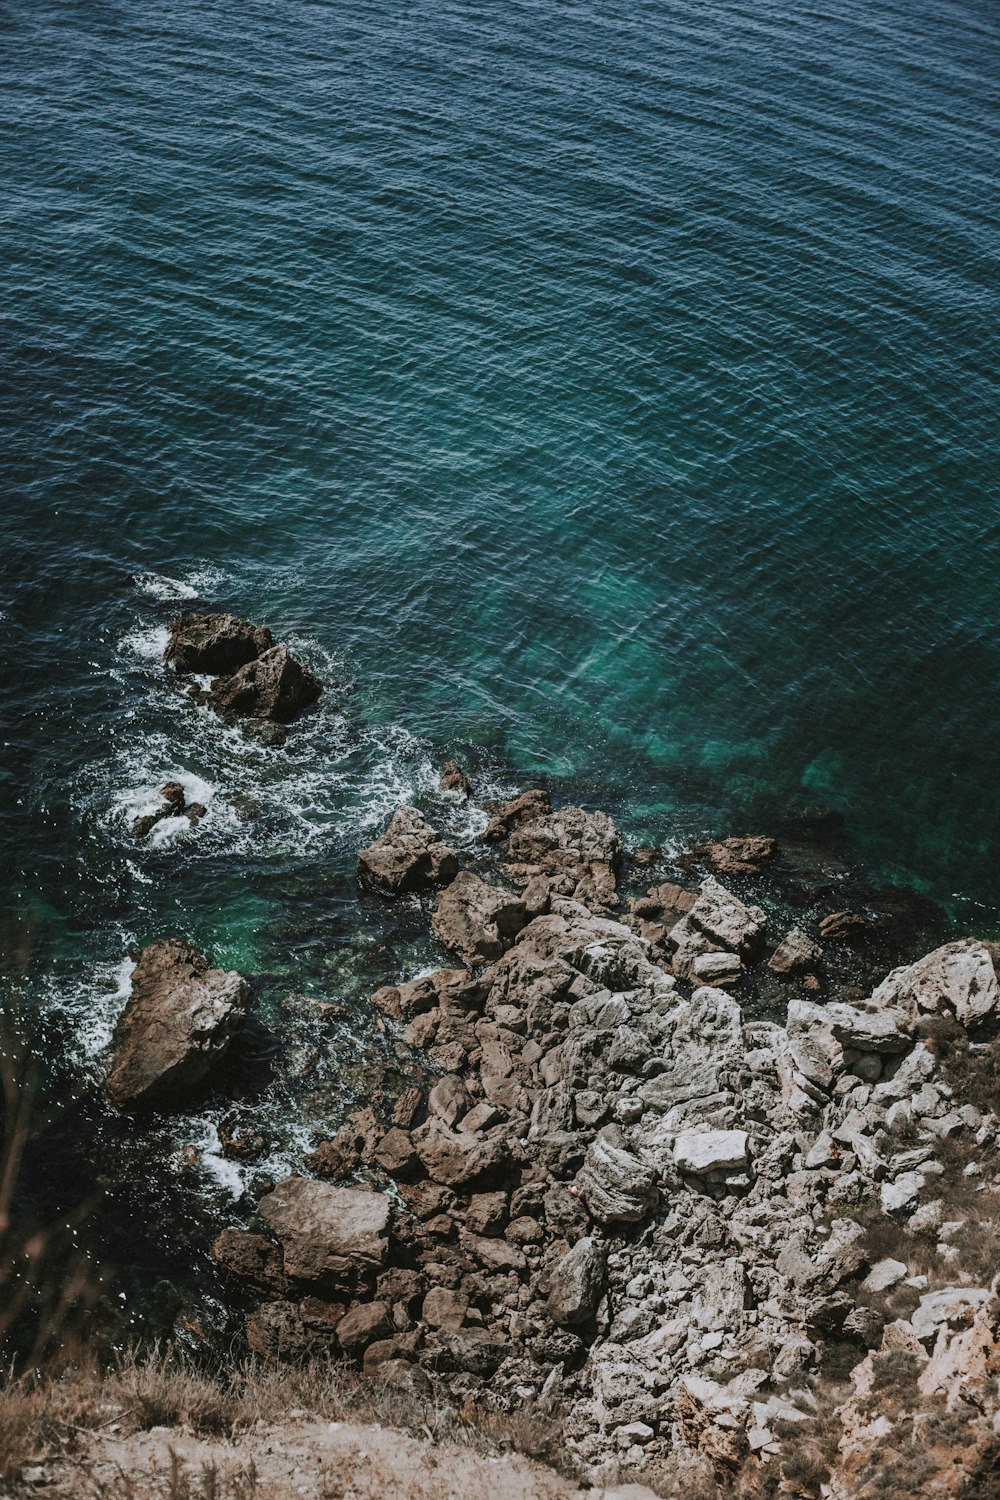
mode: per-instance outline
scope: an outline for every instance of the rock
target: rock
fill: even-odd
[[[748,907],[710,875],[702,882],[699,895],[691,909],[669,932],[669,941],[678,949],[692,949],[692,964],[697,951],[703,952],[721,949],[743,955],[751,954],[766,926],[766,915],[757,907]]]
[[[874,1264],[862,1283],[863,1288],[870,1292],[879,1292],[886,1291],[906,1276],[907,1270],[905,1263],[891,1258],[886,1258]]]
[[[444,1121],[446,1125],[453,1126],[469,1112],[472,1106],[472,1099],[462,1079],[458,1075],[450,1074],[439,1080],[431,1090],[428,1099],[428,1110],[429,1114]]]
[[[482,836],[486,842],[497,842],[506,838],[520,823],[542,817],[551,812],[551,803],[548,793],[540,789],[532,789],[525,792],[515,799],[495,810]]]
[[[337,1187],[327,1183],[293,1176],[285,1180],[260,1201],[259,1209],[282,1245],[287,1274],[307,1282],[343,1277],[352,1271],[372,1272],[385,1263],[392,1206],[384,1195],[359,1189]]]
[[[252,1353],[263,1359],[298,1361],[330,1354],[335,1346],[337,1319],[344,1309],[330,1306],[325,1317],[315,1315],[323,1304],[314,1304],[313,1308],[283,1300],[264,1303],[247,1318],[247,1340]]]
[[[580,1238],[562,1258],[551,1273],[548,1306],[549,1315],[556,1324],[563,1326],[574,1326],[588,1322],[593,1318],[602,1294],[606,1268],[606,1252],[603,1246],[591,1237]]]
[[[922,1340],[936,1336],[939,1328],[943,1326],[953,1329],[964,1329],[971,1325],[979,1309],[990,1300],[990,1291],[985,1288],[961,1287],[949,1287],[923,1295],[918,1306],[910,1316],[909,1321],[917,1337]]]
[[[444,762],[439,775],[439,786],[441,790],[454,793],[466,800],[471,795],[471,785],[467,776],[460,766],[453,760]]]
[[[742,973],[742,964],[738,954],[719,951],[698,954],[694,957],[691,967],[693,979],[699,983],[711,986],[732,984],[738,981]]]
[[[389,1338],[395,1330],[388,1305],[380,1300],[353,1307],[338,1323],[336,1331],[339,1344],[346,1353],[357,1359],[371,1343]]]
[[[409,1134],[400,1128],[394,1127],[385,1134],[373,1153],[373,1160],[390,1176],[397,1179],[404,1179],[418,1175],[422,1166]]]
[[[169,626],[169,641],[165,651],[165,661],[181,674],[229,675],[259,657],[275,645],[270,631],[265,627],[258,627],[229,613],[206,613],[190,612],[172,621]]]
[[[748,1162],[748,1133],[741,1130],[710,1130],[695,1128],[681,1131],[677,1136],[674,1147],[674,1157],[677,1167],[682,1171],[702,1176],[709,1172],[743,1168]]]
[[[767,836],[744,836],[727,838],[708,847],[707,856],[711,863],[724,874],[756,874],[764,864],[774,859],[777,853],[777,844],[774,838]]]
[[[658,1198],[655,1172],[630,1152],[599,1137],[588,1148],[585,1160],[577,1179],[578,1189],[593,1217],[604,1224],[638,1222],[653,1210]]]
[[[824,942],[837,941],[857,941],[872,931],[872,924],[866,917],[855,911],[842,911],[827,915],[819,922],[819,935]]]
[[[265,720],[278,725],[288,724],[321,695],[322,685],[312,672],[301,664],[283,644],[272,648],[231,675],[219,677],[213,682],[208,703],[224,720],[231,722],[241,719]]]
[[[207,961],[182,939],[168,939],[155,942],[142,951],[132,976],[131,995],[116,1026],[112,1043],[113,1064],[105,1085],[114,1104],[121,1109],[173,1106],[205,1080],[214,1064],[223,1057],[244,1022],[251,994],[246,980],[236,972],[210,969]]]
[[[480,964],[500,957],[527,921],[524,903],[511,891],[489,884],[471,872],[462,871],[440,895],[432,926],[441,940],[467,963]]]
[[[914,1204],[924,1186],[925,1178],[921,1173],[914,1171],[902,1173],[896,1180],[883,1183],[881,1189],[881,1203],[883,1211],[887,1214],[893,1214]]]
[[[513,1163],[509,1147],[505,1142],[484,1140],[478,1136],[448,1129],[441,1121],[433,1119],[411,1132],[414,1146],[427,1174],[436,1182],[449,1187],[469,1191],[495,1187],[509,1175]]]
[[[786,934],[768,962],[768,967],[775,973],[785,975],[803,973],[818,968],[823,959],[823,949],[800,927],[793,927]]]
[[[874,991],[869,1002],[873,1008],[893,1011],[914,1023],[920,1016],[953,1015],[966,1029],[973,1028],[988,1017],[995,1017],[1000,1009],[1000,987],[989,950],[978,940],[967,939],[943,945],[910,966],[894,970]]]
[[[568,806],[519,823],[509,835],[508,854],[520,872],[573,882],[565,888],[586,905],[600,908],[614,904],[617,894],[617,873],[621,863],[622,847],[620,836],[612,821],[603,812],[588,812],[578,807]]]
[[[468,1301],[443,1287],[434,1287],[425,1295],[421,1308],[421,1319],[433,1328],[442,1328],[454,1331],[462,1327],[468,1307]]]
[[[416,808],[404,805],[394,813],[385,832],[368,847],[359,852],[357,860],[358,874],[364,883],[380,893],[391,895],[431,888],[451,881],[458,872],[458,859]]]
[[[263,1236],[239,1229],[227,1228],[220,1233],[212,1246],[211,1253],[213,1258],[222,1269],[264,1294],[286,1296],[290,1286],[289,1279],[285,1273],[280,1248]]]

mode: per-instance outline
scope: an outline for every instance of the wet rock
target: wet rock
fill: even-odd
[[[222,1269],[263,1294],[286,1296],[291,1284],[285,1272],[280,1248],[264,1236],[240,1229],[230,1228],[221,1232],[214,1242],[211,1252],[213,1258]]]
[[[816,970],[822,962],[823,950],[804,930],[798,927],[793,927],[785,935],[767,963],[772,972],[783,975],[791,975]]]
[[[531,789],[494,811],[490,821],[482,836],[485,842],[498,842],[508,837],[519,824],[542,817],[551,812],[551,803],[548,793],[540,789]]]
[[[862,939],[872,931],[873,924],[862,914],[855,911],[843,911],[830,914],[822,919],[819,924],[819,935],[824,942],[839,941],[854,942]]]
[[[244,1162],[258,1161],[268,1150],[268,1140],[255,1126],[229,1121],[222,1121],[218,1128],[218,1132],[223,1155],[228,1159]]]
[[[451,881],[458,872],[458,859],[416,808],[404,805],[394,813],[385,832],[368,847],[359,852],[357,860],[358,875],[367,886],[386,895],[428,889]]]
[[[293,1176],[284,1181],[259,1203],[260,1211],[282,1245],[285,1269],[290,1275],[307,1282],[341,1278],[354,1271],[373,1272],[386,1261],[392,1204],[384,1195],[359,1189],[336,1187],[330,1184]]]
[[[286,646],[280,645],[272,648],[231,675],[218,678],[213,682],[209,697],[209,705],[228,723],[246,719],[269,721],[279,726],[290,723],[322,694],[322,685],[317,677],[294,657]]]
[[[461,767],[453,760],[444,762],[439,775],[439,786],[442,791],[452,792],[466,800],[471,795],[471,785],[467,776]]]
[[[143,949],[132,976],[132,993],[116,1026],[112,1043],[113,1064],[105,1086],[114,1104],[121,1109],[174,1106],[207,1078],[214,1064],[224,1056],[244,1022],[250,998],[249,985],[239,973],[211,969],[207,961],[182,939],[165,939]]]
[[[776,840],[768,836],[743,836],[729,838],[713,844],[708,848],[707,856],[711,863],[723,874],[755,874],[767,863],[774,859],[778,851]]]
[[[499,958],[525,924],[527,917],[523,901],[510,891],[487,883],[471,872],[462,871],[440,895],[432,924],[440,940],[469,964],[479,964]]]
[[[169,626],[169,641],[165,651],[165,660],[180,674],[222,675],[234,673],[246,664],[258,658],[275,645],[270,631],[265,627],[258,627],[229,613],[209,613],[189,612],[171,622]]]
[[[549,1315],[555,1323],[564,1326],[576,1326],[590,1321],[595,1313],[603,1291],[606,1266],[606,1249],[593,1238],[586,1237],[577,1241],[558,1263],[550,1275],[550,1292],[547,1304]]]

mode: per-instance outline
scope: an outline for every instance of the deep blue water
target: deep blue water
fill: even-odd
[[[849,854],[881,878],[915,883],[947,903],[961,927],[997,930],[1000,630],[996,440],[1000,14],[991,0],[627,0],[464,4],[449,0],[135,0],[0,0],[0,471],[4,691],[2,908],[89,1059],[108,1033],[123,945],[174,930],[288,989],[347,991],[359,969],[402,970],[426,952],[415,927],[355,899],[353,853],[403,797],[431,797],[439,760],[453,752],[481,774],[480,791],[525,785],[535,773],[615,815],[630,838],[660,841],[774,825],[791,803],[824,803],[845,813]],[[252,751],[173,694],[157,663],[166,619],[193,597],[267,621],[336,686],[283,755]],[[180,774],[213,801],[196,835],[138,849],[129,820],[160,781]],[[259,822],[238,823],[230,801],[239,791],[260,802]]]

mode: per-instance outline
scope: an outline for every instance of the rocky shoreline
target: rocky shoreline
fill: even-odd
[[[335,1352],[405,1391],[553,1414],[584,1472],[728,1478],[749,1493],[818,1494],[793,1478],[809,1433],[827,1419],[822,1382],[838,1389],[835,1473],[823,1493],[846,1500],[870,1456],[897,1430],[871,1398],[886,1361],[909,1361],[915,1394],[991,1432],[1000,1366],[1000,1295],[990,1277],[961,1269],[955,1241],[996,1212],[998,1119],[986,1101],[963,1098],[948,1057],[975,1073],[1000,1025],[996,949],[967,938],[884,972],[885,925],[872,910],[821,908],[826,881],[802,922],[781,925],[749,888],[796,855],[771,838],[729,839],[697,854],[710,871],[689,882],[663,881],[620,904],[621,837],[605,813],[551,806],[547,792],[534,788],[489,812],[477,868],[468,868],[416,808],[400,808],[379,840],[359,854],[359,879],[388,900],[425,892],[434,932],[456,962],[373,994],[369,1021],[414,1057],[425,1086],[379,1093],[282,1183],[261,1183],[256,1221],[223,1231],[213,1247],[256,1354],[288,1360]],[[154,979],[130,999],[117,1036],[113,1080],[130,1071],[158,1098],[156,1048],[189,1017],[185,1087],[196,1084],[235,1033],[244,1002],[240,979],[157,944],[139,962]],[[460,767],[447,766],[446,790],[460,799],[472,791]],[[956,1172],[970,1202],[955,1221]],[[748,1001],[763,990],[778,1020]],[[181,1002],[170,966],[187,966]]]

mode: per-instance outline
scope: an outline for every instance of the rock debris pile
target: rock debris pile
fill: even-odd
[[[640,1472],[668,1457],[731,1472],[780,1463],[790,1432],[818,1417],[808,1381],[832,1348],[846,1349],[861,1383],[844,1410],[844,1452],[872,1439],[864,1383],[878,1358],[903,1347],[922,1370],[921,1387],[996,1405],[999,1299],[987,1283],[936,1288],[900,1260],[876,1256],[872,1225],[904,1239],[943,1197],[943,1150],[964,1142],[987,1195],[994,1195],[998,1120],[945,1082],[934,1027],[947,1029],[975,1054],[1000,1019],[995,952],[978,940],[955,941],[892,973],[866,997],[820,1001],[823,946],[807,930],[771,931],[768,915],[711,874],[694,890],[661,884],[614,915],[622,840],[605,814],[552,806],[535,790],[492,812],[484,839],[501,850],[503,884],[464,869],[419,812],[404,808],[358,863],[365,880],[386,893],[440,886],[432,927],[459,963],[373,995],[373,1023],[397,1031],[426,1057],[427,1088],[403,1094],[388,1118],[367,1107],[305,1159],[304,1170],[263,1196],[257,1230],[226,1229],[213,1253],[249,1299],[248,1338],[256,1352],[290,1358],[333,1349],[401,1386],[423,1390],[441,1381],[450,1396],[559,1410],[574,1452],[591,1466],[613,1457]],[[751,967],[765,965],[791,982],[785,1025],[744,1014],[730,990]],[[756,868],[774,856],[773,840],[731,840],[717,863]],[[856,934],[866,917],[846,911],[824,922],[827,939]],[[905,1289],[907,1315],[894,1316],[890,1299]]]

